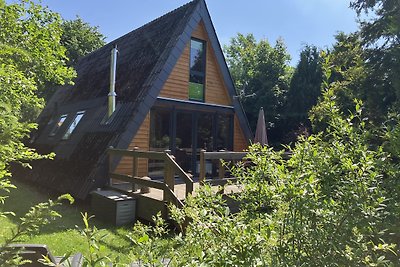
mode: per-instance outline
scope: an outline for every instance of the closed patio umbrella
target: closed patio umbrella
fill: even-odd
[[[265,119],[263,107],[261,107],[259,111],[258,119],[256,129],[254,141],[254,143],[258,143],[262,145],[268,145],[267,135]]]

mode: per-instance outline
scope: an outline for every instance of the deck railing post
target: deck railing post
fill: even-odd
[[[205,154],[206,150],[202,149],[200,151],[200,155],[199,178],[199,183],[200,185],[204,184],[206,169],[205,171],[206,166],[205,161]]]
[[[108,174],[110,174],[112,170],[112,149],[114,149],[114,147],[112,146],[109,147],[108,160]],[[109,181],[109,186],[112,186],[113,184],[113,180],[110,176]]]
[[[186,190],[185,195],[186,197],[190,194],[192,193],[194,188],[193,187],[193,183],[191,182],[189,183],[187,183],[186,186]],[[193,176],[190,174],[187,175],[192,179],[193,179]]]
[[[138,177],[138,157],[135,155],[133,155],[132,162],[132,177]],[[138,185],[136,184],[132,184],[132,190],[135,191],[136,191],[140,189]],[[133,150],[135,152],[137,152],[139,149],[139,147],[134,147]]]
[[[174,192],[175,182],[174,175],[174,171],[173,167],[168,160],[164,160],[164,180],[165,184],[167,184],[170,189]],[[171,153],[171,150],[165,150],[166,155],[164,156],[168,157]],[[164,190],[164,200],[170,199],[169,198],[169,194],[168,196]]]

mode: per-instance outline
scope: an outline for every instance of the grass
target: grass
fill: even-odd
[[[27,236],[22,239],[20,243],[27,243],[46,244],[54,255],[63,255],[69,252],[80,252],[88,256],[90,252],[85,239],[81,236],[77,227],[84,228],[81,213],[86,212],[90,213],[90,206],[86,203],[79,202],[72,205],[64,204],[56,209],[63,217],[52,222],[41,229],[39,234],[32,236]],[[24,215],[32,206],[38,203],[46,201],[51,198],[53,199],[57,197],[26,183],[13,180],[13,184],[18,188],[12,190],[4,205],[0,206],[0,210],[5,211],[12,211],[17,215],[4,218],[0,217],[0,244],[5,237],[10,235],[12,229],[16,227],[20,217]],[[130,231],[131,227],[116,227],[99,221],[95,219],[90,220],[91,226],[95,226],[102,231],[102,234],[106,234],[105,238],[101,239],[100,243],[101,249],[101,255],[112,255],[112,257],[120,256],[121,262],[128,262],[127,255],[132,248],[125,235]]]

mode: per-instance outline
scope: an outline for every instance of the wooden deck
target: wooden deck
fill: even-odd
[[[234,211],[238,208],[238,204],[227,196],[241,191],[240,186],[229,182],[235,182],[236,178],[228,178],[224,177],[226,170],[222,163],[219,166],[218,177],[206,180],[205,174],[206,160],[214,160],[218,159],[229,160],[241,160],[245,155],[245,153],[229,152],[208,152],[202,151],[200,157],[200,175],[197,182],[193,181],[192,177],[187,173],[175,162],[174,157],[167,152],[156,152],[132,150],[124,150],[110,149],[110,154],[114,154],[118,156],[132,157],[132,175],[121,174],[110,172],[110,187],[116,190],[121,191],[135,198],[136,200],[136,218],[152,221],[153,216],[161,212],[163,218],[168,219],[168,205],[172,204],[180,208],[184,206],[185,200],[189,194],[196,195],[201,184],[210,184],[215,192],[222,195],[227,198],[229,207]],[[152,179],[148,177],[138,177],[138,158],[143,158],[160,160],[164,162],[164,175],[163,179]]]

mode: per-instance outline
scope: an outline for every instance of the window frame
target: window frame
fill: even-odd
[[[207,41],[192,37],[190,40],[189,59],[189,71],[188,92],[188,99],[192,101],[203,102],[205,102],[206,84],[205,86],[206,80],[206,63],[207,56],[206,58],[207,48]],[[191,60],[192,54],[192,41],[194,41],[202,44],[203,53],[202,56],[203,65],[203,69],[202,73],[201,71],[192,70],[191,62],[193,61]],[[196,84],[201,84],[202,86],[202,99],[192,98],[190,96],[190,91],[191,83]],[[193,74],[194,77],[194,75],[201,78],[201,83],[199,83],[191,82],[191,78]]]
[[[74,133],[80,122],[84,116],[86,112],[85,110],[81,110],[83,111],[78,111],[75,115],[68,127],[64,133],[61,139],[62,140],[66,140],[70,139],[71,135]],[[75,126],[72,125],[76,124],[75,125]],[[72,131],[71,129],[72,127]]]
[[[68,117],[68,114],[62,114],[56,122],[54,126],[52,128],[49,134],[49,136],[53,137],[54,136],[55,136],[60,129],[64,124]]]

